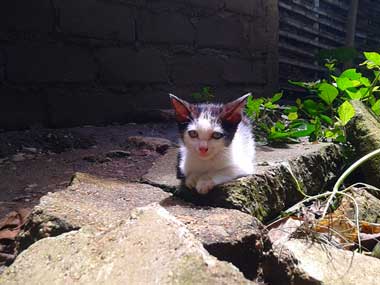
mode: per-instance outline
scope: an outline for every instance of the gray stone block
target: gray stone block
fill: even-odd
[[[253,61],[233,58],[235,59],[230,59],[224,64],[224,68],[223,77],[227,82],[234,83],[245,83],[262,84],[266,84],[266,70],[263,58],[260,60],[258,59]]]
[[[183,0],[193,6],[197,6],[199,7],[215,9],[215,10],[219,8],[223,7],[224,3],[224,1],[216,0],[206,0],[208,1],[200,0]]]
[[[109,92],[90,89],[83,91],[58,88],[47,90],[50,110],[50,126],[57,127],[72,126],[90,124],[100,124],[126,121],[132,108],[131,106],[135,100],[135,98],[128,94],[114,94]]]
[[[194,43],[195,35],[195,31],[189,20],[184,16],[178,13],[166,13],[158,14],[146,12],[142,12],[139,17],[137,21],[138,31],[138,39],[144,42],[162,43],[179,44],[183,43],[188,44]]]
[[[175,84],[208,84],[217,85],[222,83],[221,77],[223,70],[223,60],[217,56],[207,55],[196,55],[191,57],[187,57],[183,56],[174,58],[170,61],[170,68],[172,73],[172,77]]]
[[[128,48],[106,48],[98,51],[97,55],[101,65],[102,70],[101,73],[102,80],[107,83],[138,82],[154,83],[157,82],[166,82],[168,81],[165,63],[159,51],[155,49],[151,48],[144,49],[140,51],[136,51]]]
[[[202,47],[230,48],[234,49],[243,47],[247,45],[247,39],[244,38],[244,28],[242,24],[239,19],[230,17],[223,17],[218,16],[212,17],[203,18],[197,23],[198,41],[198,45]]]
[[[4,86],[0,88],[0,129],[10,130],[15,129],[21,129],[30,127],[34,125],[41,125],[45,119],[45,115],[43,100],[42,96],[31,91],[25,90],[21,90],[20,88],[6,87]]]
[[[7,48],[6,51],[8,61],[6,70],[8,80],[14,82],[80,82],[91,81],[95,79],[96,67],[94,62],[89,52],[83,48],[75,47],[49,46],[28,46],[15,46]]]
[[[125,41],[134,41],[135,37],[134,30],[135,30],[134,23],[133,8],[113,2],[107,2],[92,0],[83,0],[79,1],[73,0],[55,0],[56,5],[59,10],[60,20],[60,25],[63,32],[76,35],[106,39],[117,39]]]
[[[252,15],[254,14],[254,10],[259,10],[263,8],[261,4],[264,1],[258,0],[227,0],[229,1],[225,1],[226,9],[235,12],[242,14],[249,15],[253,16]]]
[[[0,32],[29,31],[45,33],[51,32],[53,29],[53,11],[49,0],[37,0],[33,1],[25,0],[4,0],[0,2]]]

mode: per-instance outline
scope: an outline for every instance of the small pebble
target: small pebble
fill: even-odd
[[[17,162],[24,161],[25,159],[25,154],[23,153],[19,153],[12,156],[12,161]]]

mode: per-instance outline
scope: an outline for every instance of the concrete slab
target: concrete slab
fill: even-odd
[[[176,163],[177,157],[176,150],[172,149],[165,155],[159,159],[143,178],[145,182],[175,193],[189,201],[198,204],[239,209],[255,216],[261,220],[266,220],[276,216],[287,207],[300,200],[302,196],[297,189],[295,179],[296,178],[303,191],[310,195],[316,194],[328,186],[341,172],[347,159],[343,148],[334,144],[320,143],[318,144],[305,144],[289,145],[284,148],[257,147],[257,174],[243,178],[215,187],[208,195],[202,196],[180,185],[180,180],[176,179]]]
[[[0,277],[1,284],[126,284],[257,284],[245,279],[241,272],[231,264],[220,261],[209,254],[183,224],[177,220],[161,207],[156,205],[137,209],[123,222],[111,229],[98,231],[93,228],[84,228],[52,238],[43,239],[37,242],[19,256],[16,260]]]

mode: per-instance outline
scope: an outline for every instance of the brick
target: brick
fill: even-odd
[[[51,32],[53,29],[53,11],[49,0],[2,0],[0,3],[0,31],[4,32],[23,31],[29,31],[45,33]]]
[[[173,79],[175,84],[210,84],[215,85],[221,83],[221,77],[223,70],[223,60],[216,56],[206,55],[197,55],[186,57],[187,56],[176,57],[170,61],[170,67],[172,74]]]
[[[127,6],[108,1],[109,2],[94,0],[83,0],[79,1],[75,0],[55,0],[56,5],[60,12],[60,25],[63,32],[75,35],[105,39],[116,39],[131,42],[136,38],[134,33],[135,29],[133,13],[132,8]]]
[[[168,13],[157,14],[146,12],[142,12],[137,22],[138,28],[138,39],[144,42],[162,43],[179,44],[190,44],[194,42],[195,36],[195,31],[189,20],[184,16],[180,14]]]
[[[60,127],[75,126],[89,124],[102,124],[114,122],[125,122],[129,117],[129,113],[133,107],[131,106],[131,102],[134,102],[135,98],[129,94],[115,94],[99,89],[91,89],[80,91],[77,89],[66,90],[62,89],[52,89],[48,91],[50,112],[51,116],[49,124],[53,127]]]
[[[15,129],[21,129],[43,124],[46,116],[42,96],[38,93],[27,90],[23,90],[19,88],[7,87],[0,87],[0,129],[10,130]]]
[[[0,50],[0,82],[4,81],[5,79],[5,58],[4,54],[2,50]]]
[[[253,61],[240,59],[229,59],[224,65],[223,77],[227,82],[232,83],[243,83],[262,84],[266,84],[266,71],[264,59],[258,59]]]
[[[78,82],[91,81],[95,79],[96,71],[96,66],[90,54],[87,50],[81,48],[75,47],[47,46],[40,47],[34,46],[15,46],[6,48],[8,59],[6,70],[8,80],[14,82]]]
[[[242,23],[237,19],[229,17],[224,18],[217,16],[213,17],[204,18],[199,21],[197,25],[198,37],[198,42],[199,46],[203,47],[226,48],[242,48],[245,44],[244,33],[244,29]]]
[[[140,51],[135,51],[128,48],[106,48],[98,51],[97,55],[101,65],[101,76],[103,81],[107,83],[143,82],[150,83],[166,82],[168,81],[165,63],[159,51],[151,48],[144,49]]]
[[[225,1],[226,9],[235,12],[242,14],[253,16],[254,14],[254,10],[261,10],[263,14],[264,12],[261,4],[263,0],[227,0],[229,1]],[[268,0],[271,1],[273,0]]]
[[[224,1],[216,0],[206,0],[208,1],[202,0],[183,0],[193,6],[207,8],[213,9],[215,10],[220,8],[223,7],[224,3]]]

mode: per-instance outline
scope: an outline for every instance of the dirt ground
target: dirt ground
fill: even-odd
[[[36,129],[25,131],[4,132],[0,134],[0,220],[11,211],[23,208],[31,208],[38,203],[40,197],[49,192],[59,191],[69,185],[72,175],[76,172],[84,172],[107,178],[117,178],[126,181],[136,181],[148,170],[157,157],[161,155],[155,151],[132,145],[127,141],[127,137],[136,135],[166,138],[176,143],[177,131],[175,124],[166,124],[132,124],[97,127],[91,126],[57,130],[49,129]]]

